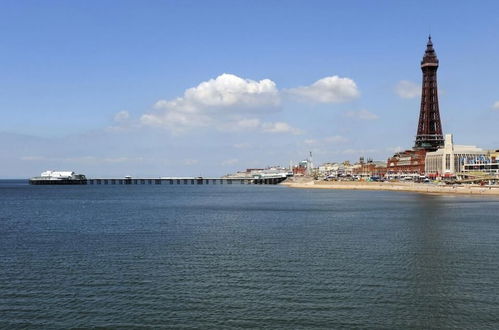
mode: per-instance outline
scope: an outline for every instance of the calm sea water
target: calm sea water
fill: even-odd
[[[188,186],[181,185],[83,186],[29,186],[24,182],[0,181],[0,328],[25,327],[50,328],[89,327],[139,328],[143,327],[200,328],[282,328],[286,329],[341,328],[499,328],[499,198],[435,196],[406,193],[320,190],[300,190],[277,186],[218,185]]]

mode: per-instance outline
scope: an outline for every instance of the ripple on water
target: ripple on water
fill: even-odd
[[[75,327],[103,327],[244,328],[492,328],[499,323],[499,285],[497,279],[499,241],[498,200],[383,192],[294,190],[278,187],[229,186],[46,187],[17,186],[10,188],[4,184],[0,192],[0,327],[64,328]]]

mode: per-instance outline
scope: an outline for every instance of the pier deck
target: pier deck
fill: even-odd
[[[162,185],[178,185],[182,184],[185,185],[232,184],[277,184],[285,180],[285,177],[252,178],[218,178],[184,177],[163,177],[159,178],[87,178],[87,184],[104,185],[142,185],[147,184]]]

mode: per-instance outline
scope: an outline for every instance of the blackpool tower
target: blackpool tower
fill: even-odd
[[[431,36],[429,36],[426,50],[422,61],[421,62],[421,67],[423,74],[421,102],[419,121],[414,149],[432,151],[436,150],[441,146],[443,146],[444,142],[440,117],[437,88],[437,71],[439,63],[437,56],[432,44]]]

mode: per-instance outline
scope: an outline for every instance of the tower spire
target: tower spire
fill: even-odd
[[[440,118],[439,109],[437,85],[437,70],[439,65],[439,61],[433,46],[431,35],[429,35],[426,49],[421,62],[421,67],[423,75],[420,114],[416,139],[415,144],[415,149],[424,149],[430,151],[438,149],[444,142]]]

